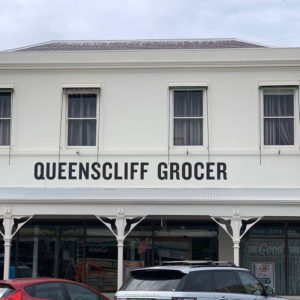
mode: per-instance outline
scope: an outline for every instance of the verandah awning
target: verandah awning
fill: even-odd
[[[199,202],[203,203],[212,202],[239,202],[241,203],[261,201],[265,203],[288,203],[295,202],[300,204],[300,188],[109,188],[87,187],[0,187],[0,203],[9,201],[18,202],[31,201],[46,202],[51,201],[56,202],[56,200],[69,202],[70,201],[86,201],[98,203],[101,202],[105,203],[114,201],[115,202],[138,203],[150,202],[155,203],[180,202],[195,203]]]

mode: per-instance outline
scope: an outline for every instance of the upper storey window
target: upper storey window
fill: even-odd
[[[99,104],[99,89],[67,89],[67,146],[96,146],[97,142],[97,122],[99,122],[97,113],[98,109],[97,108]]]
[[[294,122],[295,118],[294,111],[294,100],[295,90],[292,88],[265,88],[263,91],[263,111],[264,141],[264,145],[294,145]]]
[[[203,90],[194,90],[173,90],[174,106],[173,133],[173,142],[174,146],[202,146],[203,144]]]
[[[11,142],[11,121],[12,91],[10,90],[0,89],[0,146],[9,146]]]

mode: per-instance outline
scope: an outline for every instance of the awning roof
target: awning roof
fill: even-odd
[[[51,187],[0,187],[0,202],[12,201],[16,202],[31,201],[45,202],[58,200],[72,201],[78,201],[107,202],[111,201],[118,202],[165,202],[219,202],[246,202],[251,201],[280,202],[286,203],[289,202],[300,202],[300,188],[109,188],[87,187],[61,187],[57,188]]]

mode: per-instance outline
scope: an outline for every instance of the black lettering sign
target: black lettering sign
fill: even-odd
[[[41,162],[39,162],[35,164],[34,169],[34,175],[35,179],[39,180],[43,180],[45,179],[44,172],[44,164]]]
[[[34,166],[34,178],[37,180],[93,180],[145,180],[148,173],[149,162],[125,162],[121,163],[115,162],[105,162],[101,164],[98,162],[58,162],[37,162]],[[216,180],[227,180],[227,166],[225,162],[197,162],[193,163],[189,162],[185,162],[181,163],[177,162],[159,162],[157,165],[157,178],[160,180]]]

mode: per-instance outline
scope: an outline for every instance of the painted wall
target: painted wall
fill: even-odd
[[[297,64],[283,63],[277,58],[278,66],[266,66],[258,61],[254,67],[243,66],[250,61],[259,60],[261,52],[266,60],[268,53],[247,49],[248,56],[241,50],[242,60],[236,55],[240,52],[230,52],[230,61],[237,60],[229,66],[178,66],[184,59],[175,51],[171,52],[177,66],[133,67],[94,67],[79,67],[80,61],[74,62],[73,68],[64,68],[50,65],[67,59],[65,54],[57,54],[47,66],[35,68],[33,61],[34,54],[0,54],[0,87],[14,86],[13,109],[12,148],[0,149],[0,186],[99,186],[184,187],[299,187],[299,166],[300,162],[298,106],[296,106],[295,147],[285,148],[262,149],[260,159],[260,124],[258,87],[260,82],[277,82],[281,84],[300,81],[300,68]],[[62,92],[63,87],[75,85],[90,86],[101,86],[100,107],[100,129],[99,152],[97,158],[97,147],[86,149],[82,148],[68,149],[65,145],[65,125],[66,115],[63,109],[62,125],[61,152],[60,162],[97,162],[118,162],[119,171],[122,175],[124,162],[144,162],[149,164],[143,180],[139,176],[139,168],[134,179],[124,180],[84,179],[40,180],[34,179],[34,167],[36,162],[58,162]],[[196,149],[187,148],[179,149],[172,147],[168,152],[169,120],[169,86],[175,82],[185,86],[204,82],[208,84],[207,95],[208,105],[209,149],[206,136],[204,147]],[[226,162],[226,178],[217,179],[216,166],[212,165],[211,179],[158,179],[158,163],[163,162],[193,163]],[[200,51],[191,55],[195,61],[213,60],[213,54],[217,53],[215,61],[225,59],[219,51],[212,54]],[[276,50],[272,49],[269,54],[270,60],[276,61]],[[70,57],[75,61],[78,54],[70,53]],[[284,57],[284,50],[279,48],[280,58]],[[300,49],[292,54],[299,59]],[[161,60],[167,61],[165,51],[161,56]],[[126,53],[121,53],[122,61],[126,61]],[[127,59],[133,63],[132,52]],[[36,54],[37,60],[41,60],[39,54]],[[11,61],[9,66],[5,66],[7,61]],[[69,166],[64,166],[65,174]],[[154,58],[159,61],[160,55]],[[23,66],[26,61],[29,65]]]

